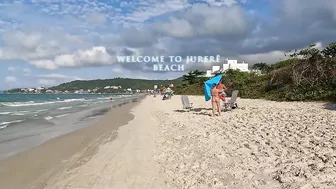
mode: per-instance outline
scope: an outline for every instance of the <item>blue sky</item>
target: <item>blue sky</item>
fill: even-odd
[[[293,49],[301,49],[312,43],[317,43],[321,48],[336,39],[336,1],[330,0],[226,0],[131,0],[1,0],[0,8],[0,90],[19,87],[51,86],[76,79],[89,79],[123,77],[153,79],[166,79],[175,78],[185,73],[177,72],[152,72],[151,64],[137,63],[121,63],[116,61],[116,56],[120,55],[147,56],[168,56],[172,55],[184,57],[188,55],[221,55],[222,59],[227,58],[236,59],[253,64],[259,62],[273,63],[284,58],[284,53]],[[185,64],[186,71],[194,69],[208,69],[214,64],[210,63]]]

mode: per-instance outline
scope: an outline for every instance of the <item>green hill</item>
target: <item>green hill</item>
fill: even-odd
[[[163,86],[167,86],[172,83],[175,85],[179,85],[182,81],[182,78],[178,78],[173,80],[151,80],[141,79],[121,78],[116,78],[112,79],[106,79],[100,80],[102,79],[94,80],[78,80],[65,83],[49,88],[52,90],[68,91],[81,90],[79,89],[88,90],[92,90],[96,88],[102,89],[107,86],[121,86],[122,90],[127,88],[143,90],[149,89],[153,89],[154,85],[158,85],[158,87]]]

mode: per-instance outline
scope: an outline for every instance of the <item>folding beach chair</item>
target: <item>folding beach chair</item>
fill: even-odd
[[[184,96],[186,95],[182,96],[181,97],[182,102],[183,106],[183,109],[191,109],[193,104],[194,103],[190,103],[188,96]]]
[[[225,102],[224,105],[225,110],[229,109],[233,109],[238,108],[238,105],[236,101],[238,96],[238,90],[234,90],[236,91],[233,91],[230,99],[229,102]]]

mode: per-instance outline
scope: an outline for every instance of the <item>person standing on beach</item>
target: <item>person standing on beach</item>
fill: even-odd
[[[216,107],[217,109],[218,114],[220,117],[221,112],[220,105],[219,93],[218,86],[217,84],[214,84],[212,89],[211,90],[211,95],[212,99],[211,97],[212,107],[212,116],[215,116],[216,109],[215,111]]]
[[[225,101],[225,97],[226,95],[225,91],[227,91],[227,88],[222,82],[221,80],[218,85],[217,86],[217,87],[219,91],[219,98],[223,101]]]

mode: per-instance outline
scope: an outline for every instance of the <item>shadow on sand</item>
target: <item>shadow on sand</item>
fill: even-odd
[[[174,112],[184,113],[189,112],[193,112],[193,114],[198,115],[202,115],[211,116],[211,114],[212,108],[191,108],[193,109],[185,110],[174,110]],[[229,110],[224,110],[226,109],[222,110],[222,112],[226,112]]]
[[[211,113],[207,112],[198,112],[200,113],[195,113],[193,114],[200,115],[211,116]]]
[[[174,110],[174,112],[184,113],[189,112],[193,112],[193,114],[198,115],[202,115],[211,116],[212,112],[211,113],[212,109],[210,108],[193,108],[195,109],[185,110]],[[227,109],[222,109],[221,112],[229,112],[233,110]]]
[[[336,104],[334,103],[328,103],[326,104],[325,105],[325,109],[332,110],[336,110]]]
[[[200,112],[204,110],[208,111],[213,109],[209,108],[191,108],[193,109],[185,110],[174,110],[174,112],[180,112],[180,113],[193,111],[194,112]]]

